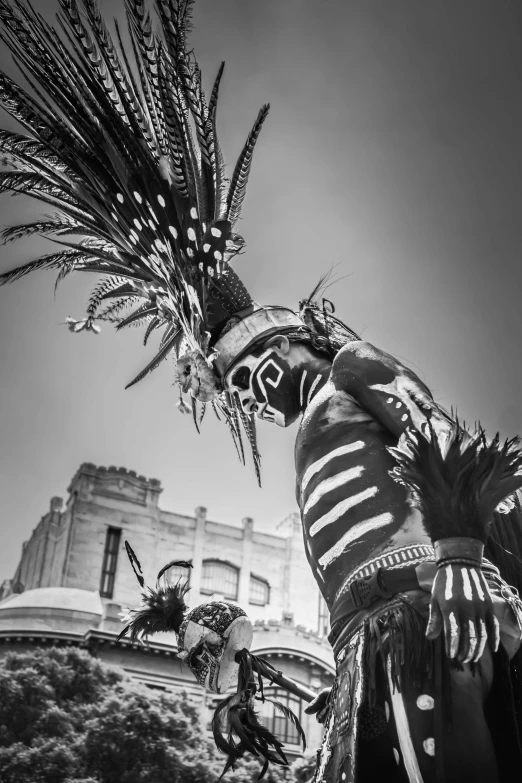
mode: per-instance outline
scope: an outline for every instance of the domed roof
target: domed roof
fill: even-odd
[[[103,612],[103,606],[98,592],[89,591],[75,588],[53,587],[47,587],[28,590],[24,592],[10,595],[0,603],[0,615],[6,611],[10,613],[23,609],[49,609],[70,611],[102,616]]]

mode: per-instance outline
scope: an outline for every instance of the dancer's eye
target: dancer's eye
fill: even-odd
[[[231,380],[232,384],[238,389],[242,391],[245,391],[249,389],[251,372],[248,367],[243,366],[237,369],[233,374]]]

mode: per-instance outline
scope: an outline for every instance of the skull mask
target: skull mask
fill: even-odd
[[[226,602],[211,602],[197,607],[188,613],[180,627],[178,638],[179,656],[191,670],[199,683],[215,693],[224,693],[237,678],[238,665],[235,661],[235,654],[241,649],[250,647],[253,636],[252,626],[245,612],[237,606]]]

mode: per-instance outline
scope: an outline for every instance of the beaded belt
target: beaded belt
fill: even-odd
[[[400,568],[406,565],[415,565],[430,560],[434,560],[434,548],[430,545],[423,544],[421,545],[407,545],[379,555],[364,563],[359,567],[351,572],[345,579],[338,592],[334,602],[334,606],[350,589],[350,585],[353,580],[372,576],[379,568],[394,569]]]

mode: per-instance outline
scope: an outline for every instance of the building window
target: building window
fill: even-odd
[[[217,593],[228,599],[237,600],[238,581],[239,573],[237,568],[227,563],[216,560],[208,560],[203,562],[201,585],[200,593],[210,595]]]
[[[271,732],[281,741],[286,744],[299,744],[300,742],[297,730],[293,723],[273,704],[267,701],[263,703],[260,709],[262,717],[262,721]],[[298,719],[300,724],[302,721],[301,700],[297,697],[280,688],[265,688],[265,696],[281,703],[292,710]]]
[[[120,529],[110,527],[107,531],[105,546],[100,589],[100,596],[108,598],[113,598],[114,584],[116,572],[119,549],[121,533]]]
[[[261,578],[250,575],[249,596],[249,603],[254,605],[263,606],[268,605],[270,598],[270,588],[268,582]]]
[[[327,636],[330,630],[329,615],[329,611],[326,603],[322,595],[319,593],[318,618],[318,634],[321,636]]]

